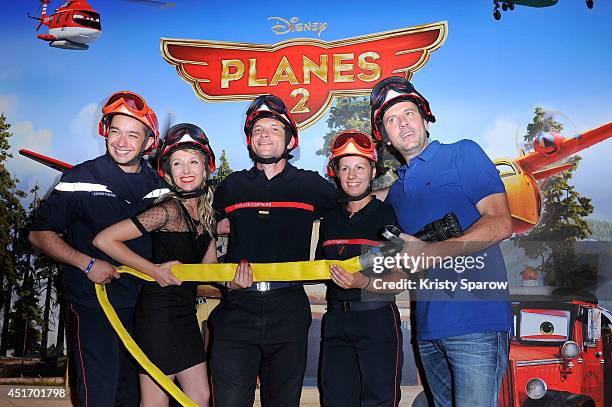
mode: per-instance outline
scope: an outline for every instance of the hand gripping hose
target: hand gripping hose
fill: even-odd
[[[324,280],[330,278],[329,269],[330,264],[336,264],[353,273],[362,269],[358,256],[344,261],[336,261],[324,260],[280,263],[252,264],[254,278],[254,282],[263,281],[295,281]],[[107,296],[107,286],[96,284],[95,287],[98,300],[111,325],[116,332],[128,351],[154,380],[183,406],[196,407],[198,406],[190,399],[155,365],[148,358],[139,347],[122,324]],[[217,282],[232,281],[238,264],[178,264],[172,267],[172,273],[182,281]],[[128,267],[123,266],[117,270],[121,273],[128,273],[147,281],[155,281],[150,276]]]
[[[254,282],[267,281],[300,281],[325,280],[330,279],[329,268],[330,264],[337,264],[352,273],[371,267],[375,257],[384,256],[392,256],[404,249],[404,242],[399,236],[400,231],[395,226],[385,226],[382,235],[389,240],[379,247],[375,247],[360,256],[343,261],[331,260],[324,260],[278,263],[266,263],[252,264]],[[95,284],[96,295],[104,313],[126,348],[151,377],[166,391],[176,399],[182,406],[197,407],[195,403],[184,394],[158,367],[154,365],[142,351],[124,327],[108,299],[105,285]],[[182,281],[213,282],[220,282],[231,281],[235,274],[237,264],[227,263],[223,264],[178,264],[172,267],[172,273]],[[462,232],[454,213],[449,213],[443,218],[428,225],[415,235],[424,240],[432,241],[461,236]],[[123,266],[117,270],[121,273],[127,273],[147,281],[155,281],[152,277],[129,267]]]

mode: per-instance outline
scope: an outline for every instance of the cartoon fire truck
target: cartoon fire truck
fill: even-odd
[[[511,346],[509,366],[500,391],[500,406],[509,407],[551,406],[560,407],[612,407],[612,314],[598,304],[597,298],[587,293],[572,293],[567,290],[548,287],[519,287],[512,295],[515,333]],[[550,289],[546,293],[541,289]]]

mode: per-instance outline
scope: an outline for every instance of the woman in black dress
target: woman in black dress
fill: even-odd
[[[208,406],[209,390],[205,361],[204,342],[198,326],[196,315],[196,282],[182,282],[171,273],[171,266],[180,263],[216,263],[215,221],[212,206],[213,193],[207,186],[206,181],[215,168],[214,154],[203,131],[193,124],[178,124],[169,129],[153,162],[159,173],[172,188],[171,192],[161,197],[152,207],[135,217],[117,223],[100,232],[94,240],[94,245],[121,263],[152,276],[156,282],[144,282],[136,308],[134,338],[151,361],[172,379],[176,376],[185,394],[200,406]],[[169,401],[167,396],[151,377],[140,370],[141,406],[167,406]],[[152,263],[130,250],[128,241],[151,232],[153,247]]]

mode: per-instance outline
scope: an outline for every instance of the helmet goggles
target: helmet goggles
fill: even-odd
[[[139,115],[143,115],[148,111],[148,106],[142,97],[132,92],[126,91],[120,91],[122,92],[117,92],[110,96],[103,106],[102,109],[103,113],[107,113],[114,110],[122,105],[134,114]]]
[[[382,123],[382,119],[387,109],[394,104],[402,100],[410,101],[416,104],[424,118],[430,122],[435,122],[435,118],[430,109],[429,103],[414,87],[409,81],[402,77],[395,76],[384,79],[375,86],[370,96],[371,116],[374,137],[378,141],[382,141],[382,135],[379,127]]]
[[[244,128],[247,139],[247,144],[250,145],[250,139],[252,130],[255,123],[258,119],[265,117],[270,117],[280,121],[291,128],[292,134],[296,141],[293,149],[297,147],[298,141],[298,135],[297,126],[294,120],[283,101],[279,97],[272,95],[261,95],[252,101],[246,113],[247,117]]]
[[[160,156],[158,163],[158,174],[163,177],[166,172],[162,165],[169,160],[171,154],[180,149],[194,149],[202,152],[205,156],[207,160],[207,171],[209,175],[216,170],[215,157],[206,135],[202,129],[195,125],[186,123],[182,123],[173,126],[167,131],[165,136],[162,141]]]
[[[370,138],[364,133],[356,131],[345,131],[337,135],[332,142],[331,147],[332,151],[332,155],[339,153],[346,147],[348,143],[352,143],[354,146],[356,148],[364,153],[368,154],[374,150],[374,144]]]
[[[332,151],[327,169],[328,176],[334,177],[336,174],[335,167],[337,166],[337,162],[341,157],[349,155],[355,155],[363,157],[377,163],[378,159],[378,155],[375,144],[373,142],[365,133],[355,130],[349,130],[337,134],[331,143],[331,151]]]
[[[264,95],[258,97],[252,101],[247,111],[247,117],[260,110],[267,110],[278,114],[284,117],[287,122],[291,121],[287,116],[287,110],[286,106],[283,101],[279,97],[272,95]]]
[[[156,146],[159,138],[159,128],[157,118],[153,110],[149,107],[141,96],[135,93],[128,91],[121,91],[112,94],[102,106],[102,112],[103,116],[99,128],[99,133],[106,137],[108,134],[109,116],[116,114],[123,114],[138,120],[144,124],[153,134],[155,141],[153,146]]]

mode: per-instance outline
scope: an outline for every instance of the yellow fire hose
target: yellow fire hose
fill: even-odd
[[[323,260],[280,263],[252,264],[254,282],[263,281],[302,281],[325,280],[330,278],[329,269],[330,264],[337,264],[353,274],[363,268],[357,256],[348,260],[340,261]],[[153,379],[167,392],[173,396],[182,406],[197,407],[195,403],[190,399],[155,365],[148,358],[139,347],[122,324],[108,298],[105,286],[96,284],[96,292],[98,300],[109,321],[123,343],[130,353]],[[237,264],[179,264],[172,267],[172,273],[182,281],[215,282],[231,281],[235,275]],[[150,276],[123,265],[118,271],[122,273],[128,273],[147,281],[155,281]]]

